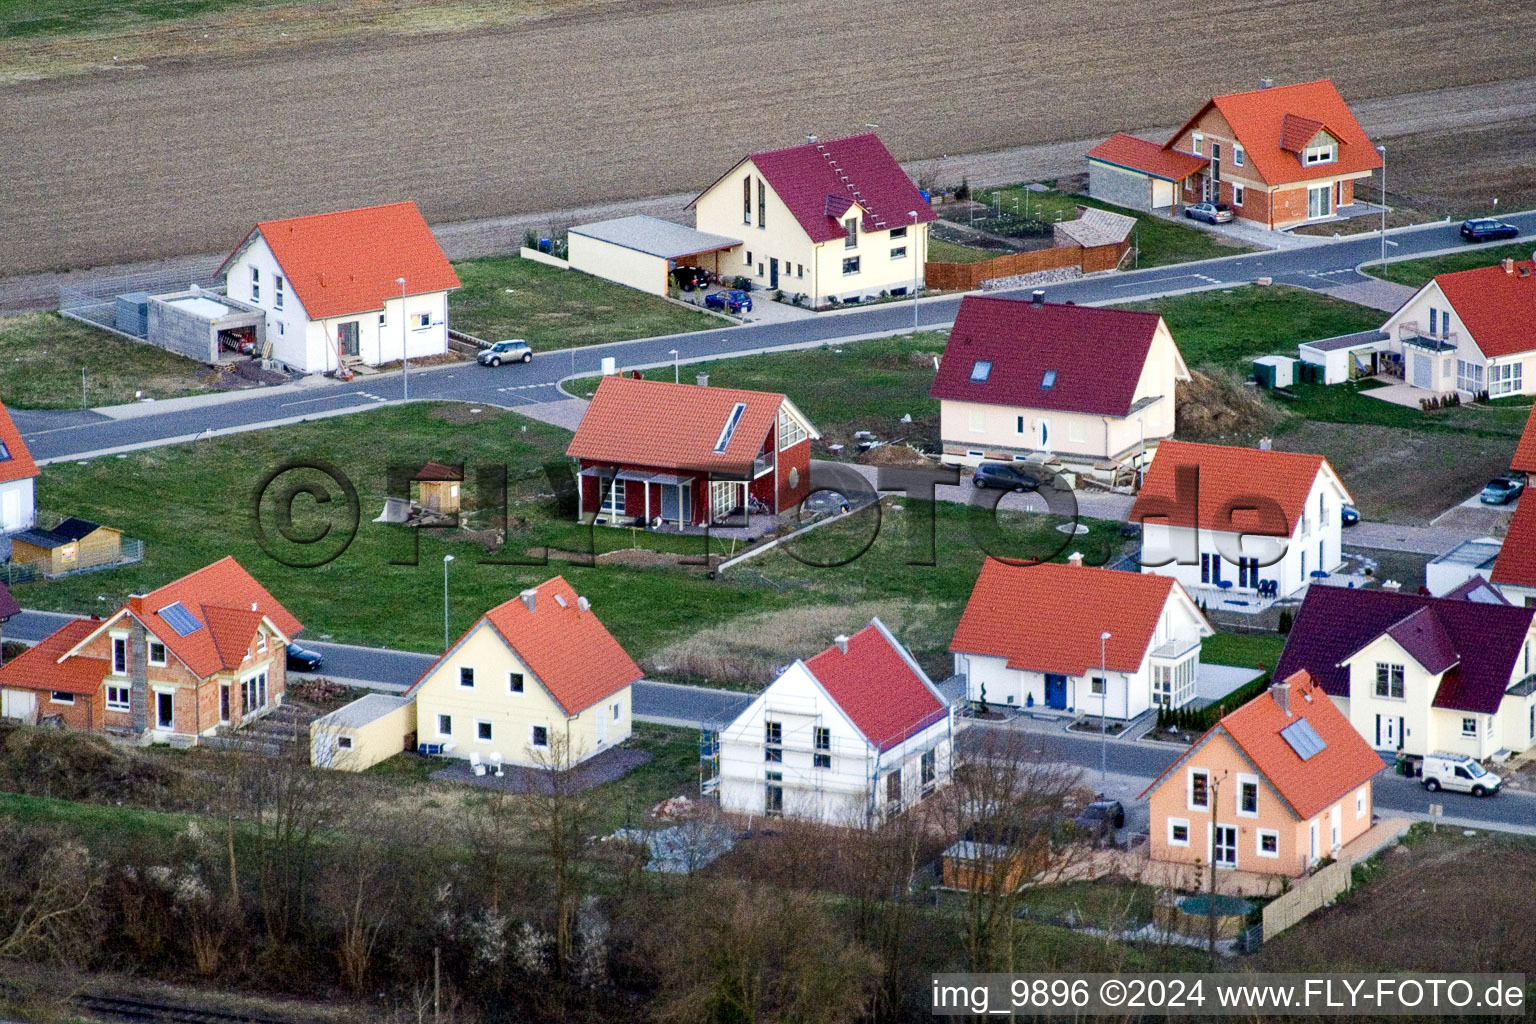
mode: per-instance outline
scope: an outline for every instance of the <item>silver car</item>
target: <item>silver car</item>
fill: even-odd
[[[515,362],[530,363],[533,356],[531,348],[524,339],[511,339],[499,341],[480,352],[477,357],[478,363],[485,366],[496,367],[505,362]]]
[[[1184,212],[1185,216],[1189,218],[1203,221],[1210,224],[1226,223],[1232,221],[1234,216],[1232,209],[1228,204],[1219,202],[1200,202],[1187,207]]]

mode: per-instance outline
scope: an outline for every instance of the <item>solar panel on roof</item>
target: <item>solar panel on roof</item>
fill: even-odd
[[[203,628],[203,623],[199,620],[179,602],[175,602],[162,609],[158,613],[181,637],[185,637]]]
[[[1307,720],[1301,719],[1284,728],[1280,734],[1301,760],[1306,761],[1326,749],[1326,743]]]

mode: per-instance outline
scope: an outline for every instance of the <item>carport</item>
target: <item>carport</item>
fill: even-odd
[[[676,223],[649,216],[639,215],[572,227],[568,233],[568,261],[572,268],[643,291],[663,296],[668,296],[671,272],[680,266],[693,266],[718,274],[721,266],[720,254],[742,245],[741,240],[699,231]]]
[[[1386,334],[1373,330],[1300,344],[1298,348],[1300,360],[1303,364],[1322,367],[1323,373],[1322,383],[1330,385],[1345,382],[1356,376],[1372,376],[1387,369],[1387,360],[1383,358],[1388,351],[1389,339]]]

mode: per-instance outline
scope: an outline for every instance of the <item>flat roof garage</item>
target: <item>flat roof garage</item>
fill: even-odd
[[[568,233],[568,260],[572,268],[643,291],[668,296],[671,272],[679,266],[694,266],[719,274],[721,253],[742,245],[741,240],[704,232],[655,217],[637,215],[572,227]]]

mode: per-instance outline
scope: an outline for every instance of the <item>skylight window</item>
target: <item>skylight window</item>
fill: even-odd
[[[176,631],[179,636],[185,637],[203,628],[203,623],[199,620],[179,602],[175,602],[159,610],[159,615]]]
[[[1326,748],[1325,742],[1306,719],[1301,719],[1281,730],[1281,736],[1302,761],[1308,761]]]
[[[992,361],[976,361],[973,365],[970,377],[971,382],[984,383],[988,380],[992,367]]]
[[[1055,369],[1045,370],[1040,386],[1043,390],[1049,390],[1053,388],[1057,378],[1057,372]]]
[[[0,439],[0,462],[9,461],[13,458],[8,447],[4,441]]]
[[[731,412],[714,447],[714,453],[721,453],[726,450],[737,428],[746,408],[745,403],[736,403]]]

